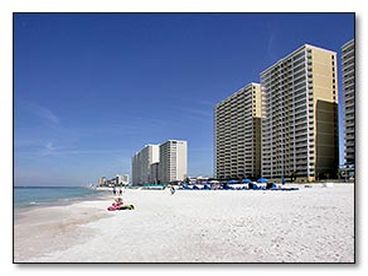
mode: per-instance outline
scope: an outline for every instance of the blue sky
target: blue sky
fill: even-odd
[[[116,14],[76,14],[72,15],[50,14],[37,15],[17,14],[15,18],[14,33],[15,43],[14,47],[15,139],[15,185],[78,185],[95,182],[100,175],[111,177],[118,173],[130,173],[132,155],[147,143],[161,143],[168,139],[185,139],[189,143],[189,175],[213,175],[213,106],[249,82],[258,82],[260,72],[285,55],[306,43],[337,51],[340,59],[340,47],[354,36],[354,19],[352,15],[336,14]],[[340,161],[343,155],[342,142],[340,138]],[[342,101],[340,100],[339,113],[342,119]],[[339,127],[341,139],[343,129]],[[340,92],[342,92],[340,75]]]

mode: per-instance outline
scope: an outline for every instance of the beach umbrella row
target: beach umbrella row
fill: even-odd
[[[260,178],[256,181],[259,183],[267,183],[268,181],[268,179],[261,177],[263,178]],[[242,183],[246,183],[244,184],[251,183],[253,182],[250,179],[246,178],[247,179],[243,179],[241,182]],[[226,183],[229,184],[238,184],[239,182],[238,180],[230,180]]]

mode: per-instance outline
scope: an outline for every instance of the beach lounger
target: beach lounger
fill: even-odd
[[[110,206],[106,209],[109,211],[126,210],[134,210],[135,208],[133,204],[123,205],[114,204]]]

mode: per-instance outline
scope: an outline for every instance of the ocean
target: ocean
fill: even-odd
[[[80,187],[29,187],[14,187],[14,208],[21,208],[33,206],[53,205],[57,205],[66,204],[75,201],[86,199],[96,199],[100,198],[108,193],[106,192],[96,191],[88,188]]]

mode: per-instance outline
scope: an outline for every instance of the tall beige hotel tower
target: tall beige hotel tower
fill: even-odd
[[[291,177],[306,181],[313,181],[317,179],[336,176],[338,165],[338,97],[336,53],[328,50],[309,45],[303,45],[271,66],[261,73],[261,85],[264,98],[264,113],[265,117],[262,123],[262,176],[272,179],[278,179]]]
[[[261,119],[262,113],[261,102],[261,92],[260,85],[256,83],[250,83],[216,105],[215,110],[215,173],[217,178],[232,178],[259,177],[261,173]]]
[[[159,176],[161,183],[169,183],[175,181],[183,181],[187,176],[187,141],[181,140],[169,140],[160,145],[159,149],[160,153]]]

